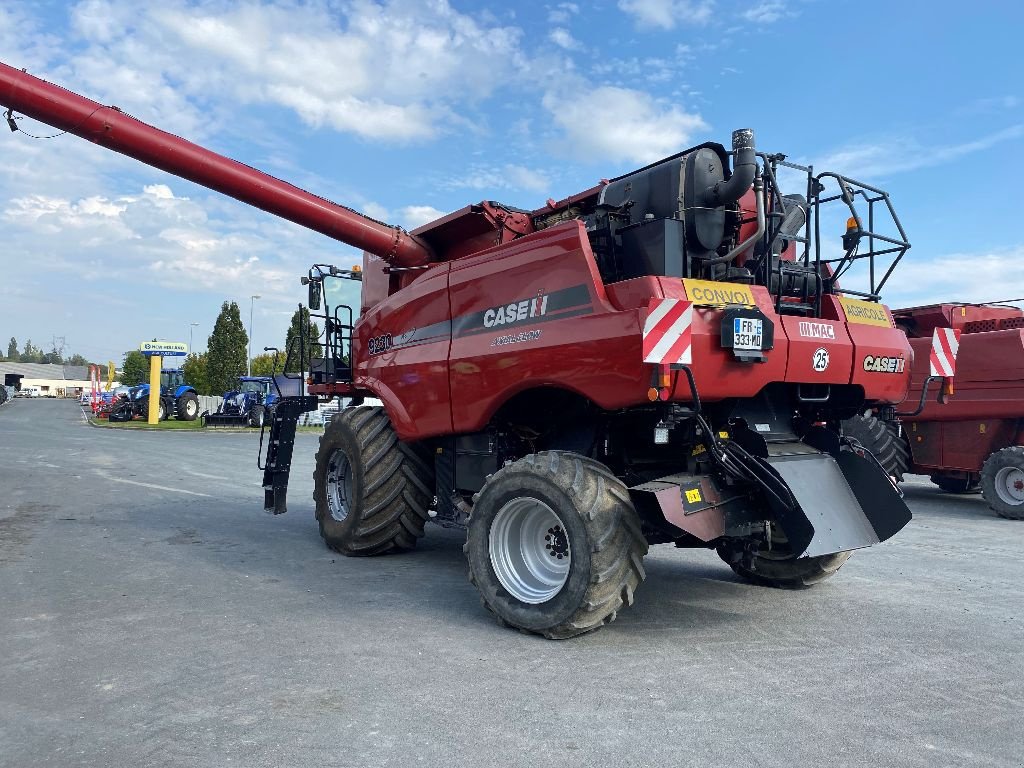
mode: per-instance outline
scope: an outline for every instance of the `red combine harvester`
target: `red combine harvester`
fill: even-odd
[[[951,303],[896,310],[893,314],[898,326],[907,332],[914,355],[910,399],[923,403],[913,414],[891,414],[891,408],[876,415],[860,416],[843,424],[845,432],[873,451],[890,474],[901,479],[905,472],[930,475],[934,483],[949,493],[967,493],[981,489],[982,496],[1001,517],[1024,520],[1024,311],[1016,307],[994,304],[957,304]],[[933,340],[942,328],[958,347],[950,395],[941,406],[926,396],[929,382],[937,372],[930,365]]]
[[[282,399],[271,426],[264,478],[267,510],[284,513],[297,416],[323,399],[376,397],[383,407],[350,406],[324,430],[314,468],[316,517],[328,546],[349,556],[412,549],[428,521],[467,528],[468,571],[486,606],[505,624],[556,639],[605,625],[634,600],[649,543],[714,549],[741,577],[784,588],[811,585],[832,575],[855,550],[889,539],[912,519],[895,485],[871,454],[841,435],[840,423],[869,408],[893,406],[907,397],[911,348],[878,294],[909,245],[885,192],[834,173],[821,173],[757,151],[752,130],[734,131],[731,150],[709,142],[532,211],[484,200],[410,232],[388,226],[8,66],[0,65],[0,98],[16,131],[12,109],[365,250],[361,270],[315,264],[304,278],[312,311],[325,320],[324,357],[307,361],[305,348],[290,348],[288,370],[309,370],[308,393]],[[818,237],[824,208],[850,218],[841,256],[824,259]],[[871,283],[860,293],[836,282],[859,260]],[[333,298],[345,280],[361,280],[361,305],[355,309]],[[800,194],[783,195],[776,180],[782,168],[801,173]]]

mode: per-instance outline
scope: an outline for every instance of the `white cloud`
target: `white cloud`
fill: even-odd
[[[386,207],[375,202],[367,202],[358,207],[360,211],[371,218],[387,223],[391,215],[390,211]]]
[[[276,254],[270,240],[239,226],[231,228],[209,220],[203,203],[175,195],[167,185],[146,185],[140,193],[110,199],[100,196],[71,200],[33,194],[10,200],[1,214],[9,238],[13,238],[20,250],[54,268],[82,274],[87,280],[111,278],[150,282],[149,273],[157,276],[159,282],[174,288],[183,284],[193,291],[234,292],[241,284],[255,289],[264,285],[268,293],[292,275],[292,271],[264,264],[263,257],[275,261]]]
[[[890,175],[943,164],[973,153],[989,149],[1002,143],[1024,137],[1024,124],[1017,124],[968,142],[930,147],[922,145],[917,139],[910,137],[898,137],[879,143],[849,145],[813,161],[815,168],[821,170],[834,170],[852,178],[865,179]]]
[[[173,3],[164,5],[130,5],[104,0],[87,0],[74,8],[74,27],[88,47],[70,63],[71,85],[81,84],[102,100],[132,104],[142,118],[192,135],[211,119],[209,112],[195,109],[194,103],[218,108],[226,99],[243,104],[272,104],[292,109],[305,124],[352,133],[369,139],[400,142],[430,138],[466,117],[456,110],[470,111],[473,102],[487,97],[524,64],[519,30],[455,11],[446,0],[423,3],[358,0],[344,6],[345,14],[321,3],[280,6]],[[230,110],[220,106],[219,117],[227,121]]]
[[[570,2],[563,2],[548,11],[548,21],[553,24],[564,24],[571,20],[573,16],[577,15],[580,10],[578,4]]]
[[[469,189],[481,191],[512,190],[522,190],[541,193],[545,192],[550,188],[551,182],[547,174],[541,171],[514,164],[507,164],[503,166],[489,166],[479,165],[471,166],[465,173],[442,184],[445,189]]]
[[[549,39],[554,43],[563,49],[570,51],[575,51],[584,49],[582,43],[574,38],[568,30],[560,27],[556,27],[549,32]]]
[[[1013,247],[977,253],[953,253],[937,257],[919,256],[912,249],[897,268],[884,291],[884,299],[889,306],[899,307],[950,301],[984,302],[1024,298],[1024,275],[1018,267],[1024,258],[1024,244]]]
[[[713,2],[709,0],[618,0],[619,9],[633,17],[635,23],[640,29],[655,28],[672,30],[679,24],[705,24],[712,18]]]
[[[771,24],[786,16],[790,15],[785,3],[776,1],[763,2],[748,9],[741,16],[746,20],[754,23],[763,24]]]
[[[591,161],[613,162],[624,161],[647,163],[674,153],[690,145],[694,134],[708,127],[699,115],[687,113],[676,104],[659,101],[643,91],[607,86],[595,88],[567,90],[563,93],[549,92],[544,96],[543,105],[550,111],[552,118],[566,133],[563,150]]]
[[[406,229],[411,230],[435,220],[445,215],[445,212],[431,206],[425,205],[414,205],[404,207],[399,210],[399,220]]]
[[[627,59],[617,58],[603,59],[595,63],[591,70],[594,76],[609,84],[620,84],[624,82],[640,84],[660,84],[680,81],[688,59],[692,58],[687,51],[673,58],[649,57],[644,58],[632,57]]]
[[[56,52],[60,50],[60,41],[55,35],[45,32],[37,20],[16,4],[6,3],[0,6],[0,60],[17,67],[37,71],[46,67]]]

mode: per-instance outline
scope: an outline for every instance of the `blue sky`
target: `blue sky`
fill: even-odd
[[[533,208],[701,141],[728,142],[732,128],[754,127],[760,148],[881,185],[890,192],[913,246],[884,296],[894,306],[945,300],[990,300],[1024,296],[1024,235],[1018,227],[1024,152],[1024,71],[1019,62],[1024,6],[1018,3],[884,2],[773,0],[620,0],[512,3],[412,0],[296,2],[6,0],[0,7],[0,59],[367,213],[409,227],[482,198]],[[64,336],[68,349],[105,362],[150,337],[187,341],[191,321],[201,350],[223,299],[238,300],[248,321],[249,296],[256,293],[254,348],[281,343],[293,307],[304,296],[297,279],[314,260],[348,266],[359,256],[344,246],[70,136],[43,142],[0,133],[0,336],[47,347],[51,336]],[[25,120],[26,131],[48,133]]]

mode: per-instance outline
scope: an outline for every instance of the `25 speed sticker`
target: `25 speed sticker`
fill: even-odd
[[[813,355],[812,364],[814,370],[821,373],[827,369],[830,361],[829,353],[827,349],[823,348],[818,348]]]
[[[533,330],[497,337],[491,342],[490,346],[494,347],[520,343],[534,341],[540,338],[542,334],[542,330]]]

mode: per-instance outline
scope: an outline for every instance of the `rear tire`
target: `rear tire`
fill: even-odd
[[[193,421],[199,416],[199,403],[197,395],[191,392],[186,392],[179,397],[176,402],[176,419],[186,421]]]
[[[484,606],[498,617],[499,623],[553,639],[567,638],[594,630],[616,619],[618,611],[633,604],[635,591],[646,577],[641,560],[649,549],[626,487],[604,465],[575,453],[552,451],[527,456],[498,471],[486,482],[473,507],[465,548],[471,581],[479,590]]]
[[[256,405],[251,410],[249,416],[249,424],[251,427],[262,428],[266,417],[266,411],[262,405]]]
[[[976,492],[979,488],[979,482],[976,475],[966,477],[935,474],[930,477],[931,482],[937,486],[944,492],[952,494],[966,494]]]
[[[365,556],[412,549],[423,533],[434,491],[433,471],[422,451],[399,440],[382,407],[359,407],[346,409],[327,426],[320,442],[314,474],[314,498],[321,535],[328,547],[347,556]]]
[[[983,497],[999,516],[1014,520],[1024,520],[1024,446],[1011,446],[995,452],[986,459],[981,472],[981,487]]]
[[[741,560],[736,560],[734,551],[723,547],[716,549],[719,555],[737,575],[753,583],[763,586],[788,589],[799,589],[811,587],[834,575],[850,557],[850,551],[814,557],[794,558],[788,548],[788,543],[778,526],[772,525],[773,537],[771,550],[763,545],[754,556],[753,568],[746,567]]]
[[[859,415],[841,423],[843,434],[856,440],[867,450],[871,452],[888,474],[901,481],[911,465],[909,445],[904,437],[899,434],[897,425],[882,421],[876,417]]]

